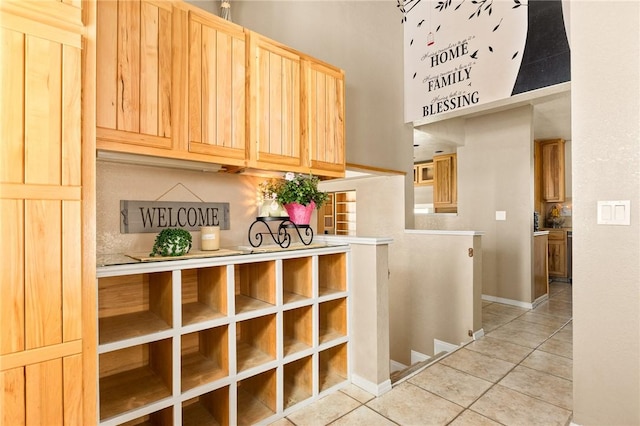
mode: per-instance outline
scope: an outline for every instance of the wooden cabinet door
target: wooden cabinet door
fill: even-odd
[[[548,240],[549,248],[549,275],[555,277],[567,278],[567,249],[566,232],[563,230],[553,230],[549,232]]]
[[[189,11],[189,102],[189,152],[219,157],[227,164],[237,159],[236,164],[244,165],[246,152],[245,114],[246,100],[246,55],[245,34],[243,28],[211,15]]]
[[[90,90],[83,90],[83,79],[90,81],[95,75],[83,74],[83,64],[92,69],[91,58],[83,57],[83,49],[93,50],[91,41],[83,40],[83,34],[90,35],[91,17],[87,18],[87,29],[83,26],[81,2],[1,2],[0,7],[0,89],[0,109],[2,116],[0,123],[0,233],[3,239],[0,251],[3,263],[0,277],[0,424],[12,425],[27,424],[89,424],[95,421],[95,353],[91,338],[82,339],[95,331],[90,320],[96,312],[82,303],[93,290],[91,277],[93,252],[83,237],[83,229],[91,231],[93,209],[84,200],[91,200],[95,149],[91,140],[83,138],[83,126],[95,126],[91,115],[83,116],[83,101],[90,106],[93,100]],[[90,12],[96,5],[82,2]]]
[[[173,122],[172,81],[173,52],[172,47],[172,4],[168,1],[119,0],[115,1],[99,1],[97,13],[97,126],[98,148],[109,148],[109,142],[122,142],[135,145],[170,149],[172,145]]]
[[[456,154],[445,154],[447,155],[433,156],[433,163],[434,170],[433,175],[433,193],[434,207],[437,212],[457,212],[457,176]]]
[[[344,121],[345,105],[344,71],[311,59],[307,59],[302,62],[303,66],[302,113],[302,131],[303,143],[307,147],[309,164],[312,173],[326,176],[343,177],[345,170],[345,125]]]
[[[300,170],[301,162],[300,95],[300,56],[289,48],[253,32],[249,32],[250,44],[249,55],[250,77],[249,133],[249,164],[253,167],[268,169]]]
[[[564,140],[558,139],[559,140],[541,141],[542,168],[542,197],[545,202],[564,202],[565,198],[565,171]]]

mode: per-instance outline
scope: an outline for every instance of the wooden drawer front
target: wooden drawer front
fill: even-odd
[[[563,229],[563,231],[549,231],[549,240],[562,241],[564,241],[566,238],[566,233]]]

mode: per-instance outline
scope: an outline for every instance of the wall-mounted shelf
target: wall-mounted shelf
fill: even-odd
[[[347,356],[349,346],[348,323],[349,287],[348,282],[349,246],[336,246],[235,256],[117,265],[98,268],[99,343],[99,416],[102,425],[136,424],[185,425],[270,423],[284,416],[300,403],[319,398],[347,384],[349,379]]]

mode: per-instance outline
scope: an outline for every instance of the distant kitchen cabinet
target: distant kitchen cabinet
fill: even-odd
[[[426,162],[428,163],[414,164],[414,185],[433,185],[434,175],[434,162]]]
[[[326,203],[318,210],[317,225],[317,234],[356,235],[356,191],[351,191],[345,191],[328,193],[328,198]]]
[[[561,139],[539,141],[542,164],[542,200],[548,202],[565,202],[565,141]]]
[[[433,202],[436,213],[457,213],[457,155],[454,153],[435,156],[433,158]]]
[[[548,294],[549,263],[548,246],[548,235],[541,233],[534,236],[534,274],[533,297],[534,301],[546,294]]]
[[[567,278],[567,234],[566,230],[549,230],[548,243],[549,259],[549,276],[559,278]]]

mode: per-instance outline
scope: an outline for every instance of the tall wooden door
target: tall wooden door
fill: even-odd
[[[84,355],[95,359],[95,353],[86,353],[83,333],[87,332],[83,319],[83,281],[92,273],[83,266],[83,226],[91,227],[91,219],[87,223],[83,194],[93,192],[84,174],[83,161],[91,174],[93,157],[83,158],[82,103],[82,36],[84,32],[81,2],[44,0],[37,2],[0,2],[0,64],[0,88],[0,232],[2,236],[0,290],[0,423],[7,425],[36,424],[51,425],[82,424],[92,420],[95,404],[93,400],[85,400],[85,392],[91,393],[91,381],[82,381],[96,375],[86,367]]]

